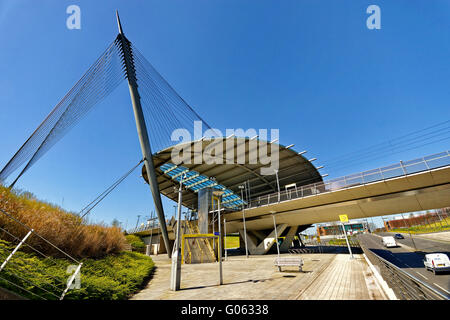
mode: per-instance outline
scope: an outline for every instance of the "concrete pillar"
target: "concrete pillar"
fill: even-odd
[[[290,227],[286,236],[280,247],[280,251],[283,252],[288,252],[288,250],[290,247],[293,241],[295,236],[298,229],[298,226],[292,226],[294,227]]]

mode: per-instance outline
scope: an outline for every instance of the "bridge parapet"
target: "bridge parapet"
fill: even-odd
[[[370,170],[334,179],[293,188],[285,191],[274,193],[259,197],[250,201],[246,207],[248,209],[281,202],[305,197],[349,188],[394,178],[406,176],[447,166],[450,166],[450,151],[445,151],[440,153],[408,161],[404,161],[388,166]]]

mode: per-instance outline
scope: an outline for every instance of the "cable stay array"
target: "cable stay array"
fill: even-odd
[[[93,200],[81,210],[78,214],[81,218],[83,218],[87,215],[107,196],[120,184],[145,160],[141,160],[134,166],[110,186],[101,193]]]
[[[449,140],[450,138],[450,119],[431,126],[418,130],[414,131],[402,136],[352,152],[333,158],[323,163],[329,171],[330,168],[336,171],[363,163],[383,158],[387,155],[398,154],[403,152],[420,148],[432,144]]]
[[[70,130],[78,123],[97,105],[118,87],[122,81],[127,78],[123,48],[120,44],[119,34],[102,54],[60,101],[19,149],[0,172],[0,180],[3,184],[11,174],[20,168],[20,173],[10,185],[12,188],[20,177]],[[148,131],[153,152],[154,152],[178,143],[171,140],[171,133],[178,128],[193,128],[193,121],[201,121],[206,128],[211,128],[194,110],[169,84],[145,58],[135,46],[131,44],[131,54],[136,72],[136,79],[144,111],[144,116]]]

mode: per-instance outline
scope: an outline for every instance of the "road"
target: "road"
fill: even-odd
[[[371,234],[364,234],[358,236],[361,243],[367,248],[371,249],[373,252],[407,272],[411,275],[423,281],[435,289],[450,297],[450,273],[445,273],[434,275],[433,272],[426,270],[422,261],[425,254],[435,252],[445,253],[450,257],[450,243],[434,241],[423,239],[413,238],[418,251],[414,253],[412,241],[408,235],[404,234],[405,239],[395,240],[399,243],[409,247],[401,246],[394,248],[386,248],[382,245],[381,238],[382,234],[379,236]],[[387,235],[393,236],[392,232]]]
[[[395,239],[399,243],[410,247],[419,251],[429,253],[438,252],[449,253],[450,249],[450,242],[446,242],[437,240],[433,240],[416,237],[413,234],[412,237],[407,233],[401,233],[404,237],[404,239]],[[395,234],[391,232],[385,232],[383,233],[378,233],[378,235],[383,236],[392,236]]]

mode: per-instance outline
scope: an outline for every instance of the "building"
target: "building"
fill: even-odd
[[[322,224],[317,226],[317,233],[319,236],[334,235],[341,235],[343,232],[341,223],[331,222],[333,223]],[[359,233],[365,232],[368,228],[368,223],[365,221],[350,221],[343,226],[348,234]]]
[[[446,224],[446,222],[441,222],[448,217],[448,213],[450,212],[449,208],[442,208],[444,209],[439,209],[435,211],[423,213],[414,213],[406,215],[396,217],[395,219],[389,220],[384,221],[385,230],[389,230],[401,228],[408,228],[414,226],[426,225],[434,223],[441,223]]]

